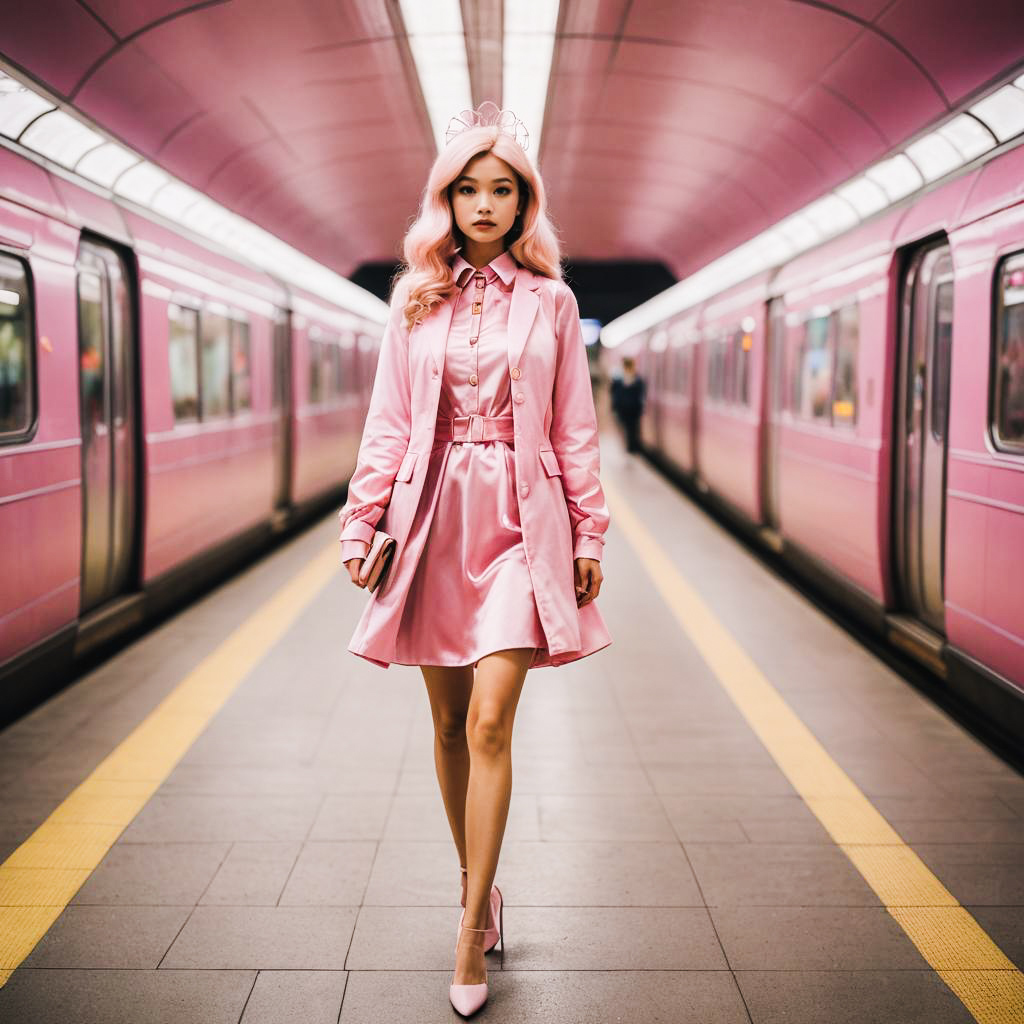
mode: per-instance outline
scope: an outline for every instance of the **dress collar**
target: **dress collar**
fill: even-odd
[[[508,250],[504,251],[489,262],[482,270],[487,273],[488,268],[500,279],[507,290],[514,282],[518,266],[517,262]],[[460,283],[460,278],[467,269],[471,272],[461,284],[463,288],[477,269],[464,258],[461,248],[456,251],[452,264],[452,275],[456,282]]]

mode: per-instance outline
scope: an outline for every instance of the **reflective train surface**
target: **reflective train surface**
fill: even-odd
[[[0,616],[0,712],[15,713],[32,703],[26,687],[45,669],[51,675],[107,637],[139,623],[287,526],[332,500],[353,471],[388,306],[349,282],[314,292],[250,265],[144,210],[8,148],[0,148],[0,533],[4,538]]]
[[[632,354],[648,388],[641,435],[644,447],[670,470],[687,477],[710,501],[894,643],[930,666],[957,696],[1013,737],[1024,738],[1024,146],[1006,150],[805,253],[688,308],[675,309],[602,354],[605,373]]]

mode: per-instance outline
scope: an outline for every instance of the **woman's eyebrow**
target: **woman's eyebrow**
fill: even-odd
[[[512,179],[505,177],[492,179],[492,184],[504,182],[512,183]],[[471,176],[463,175],[457,180],[462,181],[468,181],[476,183],[477,179]]]

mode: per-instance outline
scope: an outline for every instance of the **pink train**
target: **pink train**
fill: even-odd
[[[117,201],[10,148],[0,147],[0,538],[3,580],[0,595],[0,716],[9,719],[53,689],[73,658],[163,610],[300,519],[330,506],[354,469],[387,307],[371,299],[355,313],[324,288],[320,294],[293,287],[127,202]]]
[[[1018,744],[1024,736],[1024,145],[1001,152],[773,269],[678,313],[601,354],[606,373],[626,354],[634,355],[649,390],[641,435],[644,446],[671,470],[689,477],[699,490],[891,640],[932,668],[955,695]]]

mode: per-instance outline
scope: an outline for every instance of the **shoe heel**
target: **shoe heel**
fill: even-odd
[[[501,945],[500,962],[500,967],[503,971],[504,961],[505,944],[503,934],[503,912],[504,902],[502,898],[499,908],[499,936]]]

